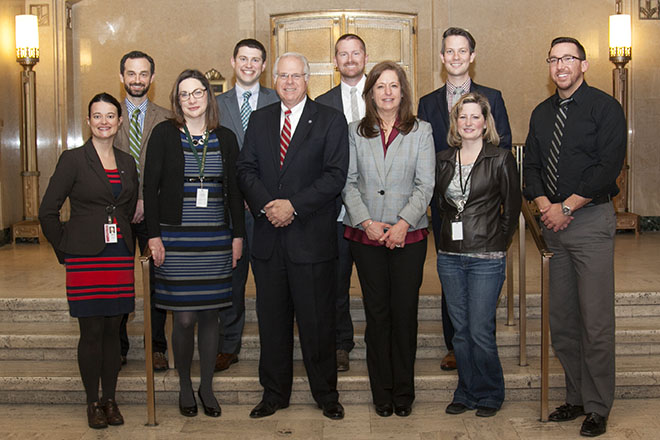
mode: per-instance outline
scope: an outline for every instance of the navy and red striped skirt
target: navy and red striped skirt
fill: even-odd
[[[135,301],[134,276],[134,257],[129,251],[123,239],[121,237],[116,244],[108,244],[100,254],[93,256],[83,256],[67,255],[65,259],[67,298],[71,317],[112,316],[133,312]]]

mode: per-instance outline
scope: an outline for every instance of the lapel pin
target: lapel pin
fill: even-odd
[[[309,121],[308,119],[308,124],[311,124],[312,122],[311,118]]]

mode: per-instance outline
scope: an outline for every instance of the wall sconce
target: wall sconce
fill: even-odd
[[[41,237],[41,231],[38,219],[39,199],[39,175],[37,160],[36,125],[36,74],[32,68],[39,62],[39,48],[38,17],[33,15],[17,15],[16,20],[16,61],[24,67],[21,73],[22,107],[21,146],[23,197],[23,221],[12,225],[12,236],[14,242],[17,238],[37,240]]]
[[[633,123],[628,116],[628,70],[625,66],[631,59],[632,45],[631,16],[622,12],[622,0],[616,0],[616,15],[609,16],[609,58],[616,66],[613,70],[613,96],[620,102],[629,127]],[[620,192],[614,199],[614,205],[617,216],[617,229],[633,229],[637,235],[640,227],[639,216],[630,211],[630,192],[629,188],[630,176],[628,157],[630,153],[629,147],[628,152],[617,180]]]

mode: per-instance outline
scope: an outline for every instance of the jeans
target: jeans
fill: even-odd
[[[461,403],[469,408],[484,407],[499,409],[504,399],[505,389],[502,369],[498,354],[495,336],[495,318],[497,301],[505,278],[506,259],[486,259],[457,255],[450,255],[439,253],[437,257],[437,266],[455,333],[453,342],[459,377],[457,388],[454,394],[453,403]]]

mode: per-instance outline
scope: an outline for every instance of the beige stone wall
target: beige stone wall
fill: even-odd
[[[205,71],[213,67],[226,76],[232,76],[229,61],[234,43],[244,37],[256,37],[270,47],[270,16],[276,14],[334,9],[355,9],[358,4],[354,0],[310,0],[303,3],[291,0],[245,0],[229,1],[207,0],[144,0],[140,2],[125,0],[81,0],[73,6],[73,75],[69,80],[74,90],[72,127],[69,131],[68,147],[79,145],[88,134],[84,121],[87,103],[96,92],[105,91],[123,99],[123,92],[118,77],[118,63],[122,54],[133,49],[145,50],[156,59],[156,79],[150,95],[155,102],[168,107],[168,95],[173,81],[182,69],[192,67]],[[395,8],[380,0],[362,0],[359,4],[361,10],[390,11],[418,14],[418,96],[423,95],[442,85],[444,80],[438,54],[442,32],[448,25],[467,27],[477,39],[477,60],[472,70],[474,81],[501,89],[510,115],[514,142],[524,142],[531,109],[554,91],[544,61],[551,38],[560,35],[576,36],[585,45],[591,65],[586,80],[592,85],[611,92],[611,64],[608,59],[608,17],[614,10],[614,0],[584,0],[559,10],[554,0],[502,0],[497,2],[481,0],[411,0],[397,3]],[[656,56],[660,21],[638,21],[635,0],[625,0],[624,9],[633,15],[634,48],[631,69],[631,114],[634,118],[631,134],[632,197],[635,211],[642,215],[660,215],[660,150],[657,139],[657,122],[660,118],[660,59]],[[48,132],[40,132],[40,166],[44,175],[53,168],[57,150],[52,147]],[[47,126],[58,110],[51,101],[39,107],[39,121]],[[40,63],[38,81],[40,87],[47,74],[47,63]],[[3,73],[12,69],[4,54],[0,66]],[[6,122],[2,133],[3,141],[8,135]],[[270,84],[270,77],[265,75],[265,85]],[[39,91],[40,96],[49,96],[48,92]]]

